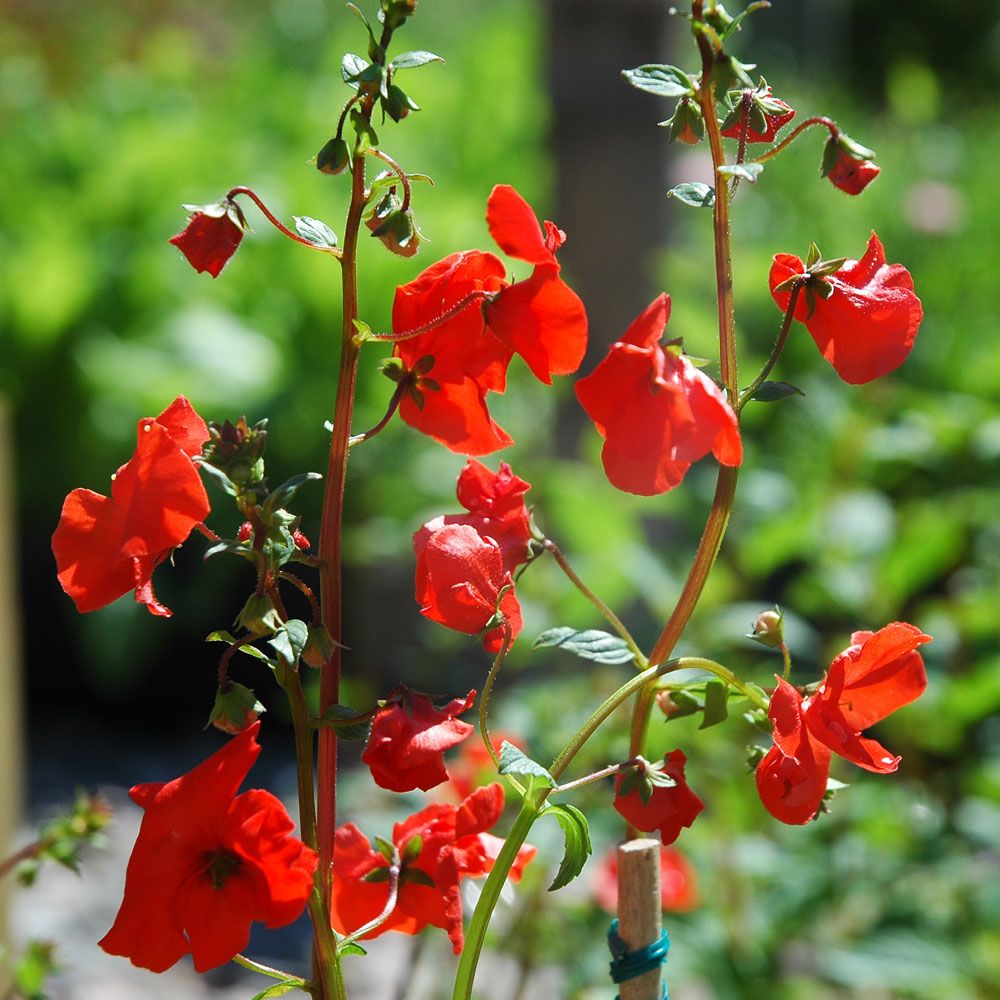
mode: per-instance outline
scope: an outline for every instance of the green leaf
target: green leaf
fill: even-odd
[[[605,664],[625,663],[635,658],[623,639],[599,630],[576,630],[570,627],[557,627],[543,632],[536,640],[532,648],[557,647],[573,653],[582,658]]]
[[[556,875],[547,891],[555,891],[565,886],[579,875],[592,852],[592,846],[586,816],[577,808],[570,804],[550,804],[544,811],[544,815],[553,815],[563,829],[565,840],[565,850]]]
[[[504,741],[501,747],[499,773],[504,775],[511,774],[517,775],[540,781],[547,787],[555,787],[557,783],[550,773],[541,765],[528,757],[520,750],[508,741]]]
[[[284,661],[289,668],[295,668],[304,647],[308,639],[308,627],[304,621],[293,619],[285,623],[267,643],[276,651],[279,658]]]
[[[748,15],[760,9],[766,9],[772,5],[767,0],[756,0],[734,17],[721,34],[720,38],[723,42],[736,31],[741,30],[741,23]]]
[[[297,233],[315,246],[323,248],[337,248],[337,237],[333,230],[322,221],[308,217],[293,216]]]
[[[251,1000],[267,1000],[285,995],[293,990],[302,989],[305,984],[304,980],[296,978],[290,978],[273,984],[255,995]]]
[[[269,494],[262,506],[263,519],[269,521],[274,511],[284,507],[294,496],[297,491],[304,483],[322,479],[322,474],[310,472],[293,476],[277,487]]]
[[[703,182],[685,182],[667,191],[667,198],[675,198],[683,203],[693,207],[712,207],[715,202],[715,189]]]
[[[714,679],[706,684],[705,693],[704,719],[699,729],[703,730],[725,721],[728,716],[728,700],[729,686],[722,679]]]
[[[723,165],[716,170],[719,175],[737,177],[744,179],[751,183],[755,183],[763,170],[765,164],[749,162],[751,163]]]
[[[358,955],[363,956],[367,955],[367,950],[356,942],[352,942],[338,949],[340,956],[351,955]]]
[[[203,559],[206,560],[218,554],[225,553],[233,554],[245,558],[252,560],[254,559],[253,551],[245,543],[235,540],[223,540],[213,544],[204,552]]]
[[[680,717],[693,714],[703,709],[704,702],[691,692],[686,690],[681,689],[670,691],[670,699],[676,709],[669,718]]]
[[[251,644],[244,644],[239,647],[239,652],[244,653],[265,662],[274,668],[275,663],[266,653]],[[220,641],[224,641],[232,645],[237,642],[236,638],[229,632],[224,630],[218,630],[209,634],[206,638],[205,642]]]
[[[389,67],[394,70],[415,68],[433,62],[446,62],[443,58],[431,52],[423,50],[415,50],[402,53],[394,58]]]
[[[804,396],[803,392],[795,386],[785,382],[775,381],[768,381],[761,384],[751,398],[761,402],[774,402],[795,394]]]
[[[368,61],[353,53],[346,53],[343,57],[341,67],[342,76],[345,82],[357,89],[356,79],[369,65]]]
[[[693,92],[693,84],[691,78],[676,66],[648,64],[632,69],[622,71],[622,77],[636,89],[664,97],[679,97]]]
[[[209,478],[215,481],[229,496],[237,496],[237,489],[235,485],[226,474],[220,469],[206,462],[198,461],[197,464],[200,470],[207,474]]]
[[[338,738],[350,741],[359,741],[367,739],[369,728],[369,719],[347,705],[335,704],[330,706],[316,722],[317,726],[331,727],[336,729]]]

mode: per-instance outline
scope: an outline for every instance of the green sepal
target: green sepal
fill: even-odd
[[[704,719],[698,729],[703,730],[725,721],[728,716],[728,705],[729,687],[727,683],[720,679],[715,679],[706,683],[705,694]]]
[[[283,625],[270,597],[265,594],[252,594],[248,599],[237,616],[234,624],[256,635],[262,635],[268,632],[276,632]]]
[[[499,756],[499,773],[503,775],[513,774],[528,778],[531,781],[540,783],[545,787],[554,787],[558,784],[548,770],[538,763],[530,758],[514,745],[505,740],[502,744]]]
[[[423,838],[419,835],[415,835],[407,843],[404,847],[402,854],[402,865],[412,864],[419,856],[423,847]]]
[[[430,874],[418,868],[404,868],[399,875],[399,884],[408,883],[430,887],[435,887],[436,884]]]
[[[380,866],[367,873],[362,877],[362,881],[372,883],[387,883],[390,879],[390,872],[388,867]],[[377,841],[382,838],[376,838]]]
[[[296,232],[303,238],[315,246],[323,249],[336,248],[338,244],[337,235],[327,224],[319,220],[308,217],[293,216]]]
[[[316,157],[317,169],[327,174],[334,175],[342,173],[350,164],[350,152],[347,142],[340,136],[336,136],[328,141],[321,149]]]
[[[355,150],[359,154],[364,153],[367,149],[379,146],[378,136],[371,124],[357,108],[352,108],[350,114],[350,121],[357,138]]]
[[[663,97],[680,97],[694,92],[694,83],[687,74],[676,66],[668,65],[648,64],[632,69],[623,70],[621,75],[626,82],[636,89]]]
[[[816,262],[808,268],[812,276],[820,278],[824,277],[828,277],[836,273],[842,268],[849,258],[844,257],[827,260],[820,260]]]
[[[623,639],[599,630],[576,630],[570,627],[558,627],[544,631],[535,641],[533,648],[557,647],[575,654],[581,658],[604,664],[615,664],[629,662],[634,656]]]
[[[376,835],[375,840],[375,848],[382,856],[392,864],[398,864],[399,860],[399,854],[394,844]]]
[[[787,382],[775,381],[766,381],[760,385],[751,398],[756,401],[769,403],[778,401],[792,395],[805,395],[799,388]]]
[[[670,189],[667,193],[667,198],[674,198],[687,205],[694,207],[710,207],[714,206],[716,194],[714,188],[702,182],[685,182]]]
[[[548,891],[556,891],[575,879],[581,872],[587,860],[592,854],[592,846],[587,818],[578,808],[565,803],[549,804],[543,811],[543,815],[553,815],[562,828],[565,840],[564,853],[554,880],[548,887]]]

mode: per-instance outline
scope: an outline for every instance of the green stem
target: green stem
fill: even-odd
[[[808,277],[803,274],[803,282],[795,284],[791,292],[788,305],[785,311],[781,327],[770,355],[762,370],[750,385],[740,395],[734,410],[739,417],[743,409],[771,373],[781,354],[787,340],[794,314],[795,307],[800,293]]]
[[[311,984],[302,978],[272,967],[254,961],[238,953],[230,960],[235,964],[239,965],[249,970],[271,978],[283,981],[295,981],[301,989],[311,990]]]
[[[545,549],[551,553],[559,566],[574,585],[603,616],[625,642],[640,668],[644,668],[647,664],[645,656],[627,628],[614,612],[595,594],[588,588],[572,568],[555,542],[546,538],[544,542]]]
[[[236,194],[241,194],[250,198],[269,222],[285,236],[295,242],[311,249],[330,254],[339,258],[342,254],[341,250],[331,247],[322,246],[304,238],[286,227],[268,208],[259,196],[250,188],[239,186],[232,189],[227,193],[226,198],[231,200]]]
[[[499,769],[500,761],[496,750],[493,745],[488,723],[488,712],[489,702],[495,680],[505,659],[512,640],[512,631],[508,621],[503,622],[503,641],[488,674],[480,697],[479,712],[480,734],[486,749],[494,765]]]
[[[393,158],[380,149],[374,148],[366,149],[366,154],[379,159],[386,163],[399,178],[404,192],[404,196],[400,207],[403,212],[409,207],[411,199],[411,188],[409,179],[400,164]]]
[[[595,782],[609,776],[616,774],[625,768],[635,764],[642,758],[631,758],[626,761],[610,765],[597,771],[575,780],[557,786],[552,790],[552,794],[563,793]]]
[[[392,864],[389,868],[389,894],[386,905],[381,913],[344,938],[339,941],[338,947],[342,950],[375,930],[388,920],[396,906],[398,899],[400,869],[398,864]]]
[[[821,125],[827,128],[833,137],[837,137],[840,133],[838,126],[830,119],[824,116],[814,116],[801,123],[779,143],[756,158],[753,162],[763,163],[775,157],[786,148],[807,129],[812,126]]]

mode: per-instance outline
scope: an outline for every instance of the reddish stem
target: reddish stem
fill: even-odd
[[[227,193],[226,198],[231,199],[236,195],[242,194],[250,198],[269,222],[285,236],[295,242],[314,250],[332,254],[337,257],[341,257],[342,251],[333,247],[324,247],[310,241],[289,229],[271,212],[261,199],[252,189],[243,186],[239,186],[232,189]]]

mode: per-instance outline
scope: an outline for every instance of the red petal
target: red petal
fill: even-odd
[[[400,405],[400,415],[407,424],[427,434],[450,450],[467,455],[483,455],[514,444],[513,440],[491,417],[486,406],[484,390],[469,377],[457,382],[440,382],[440,390],[420,390],[424,403],[421,409],[409,396],[405,396]]]
[[[487,831],[498,822],[503,812],[505,796],[503,786],[499,783],[493,783],[487,786],[476,789],[459,807],[456,814],[455,839]]]
[[[784,754],[776,744],[770,750],[759,764],[756,771],[756,783],[760,799],[768,812],[778,820],[787,824],[798,825],[808,823],[816,815],[825,793],[829,771],[829,751],[821,752],[813,756],[804,755],[801,759]],[[819,747],[820,752],[826,748]]]
[[[226,213],[216,218],[197,211],[190,217],[187,227],[168,241],[183,253],[198,272],[207,272],[216,278],[237,249],[243,237],[243,231]]]
[[[486,217],[491,236],[505,254],[532,264],[555,264],[554,254],[546,244],[546,239],[532,208],[514,188],[508,185],[496,185],[488,198]]]
[[[155,418],[156,422],[165,427],[179,448],[192,458],[200,455],[203,445],[209,438],[207,425],[184,396],[177,396],[168,407]]]

